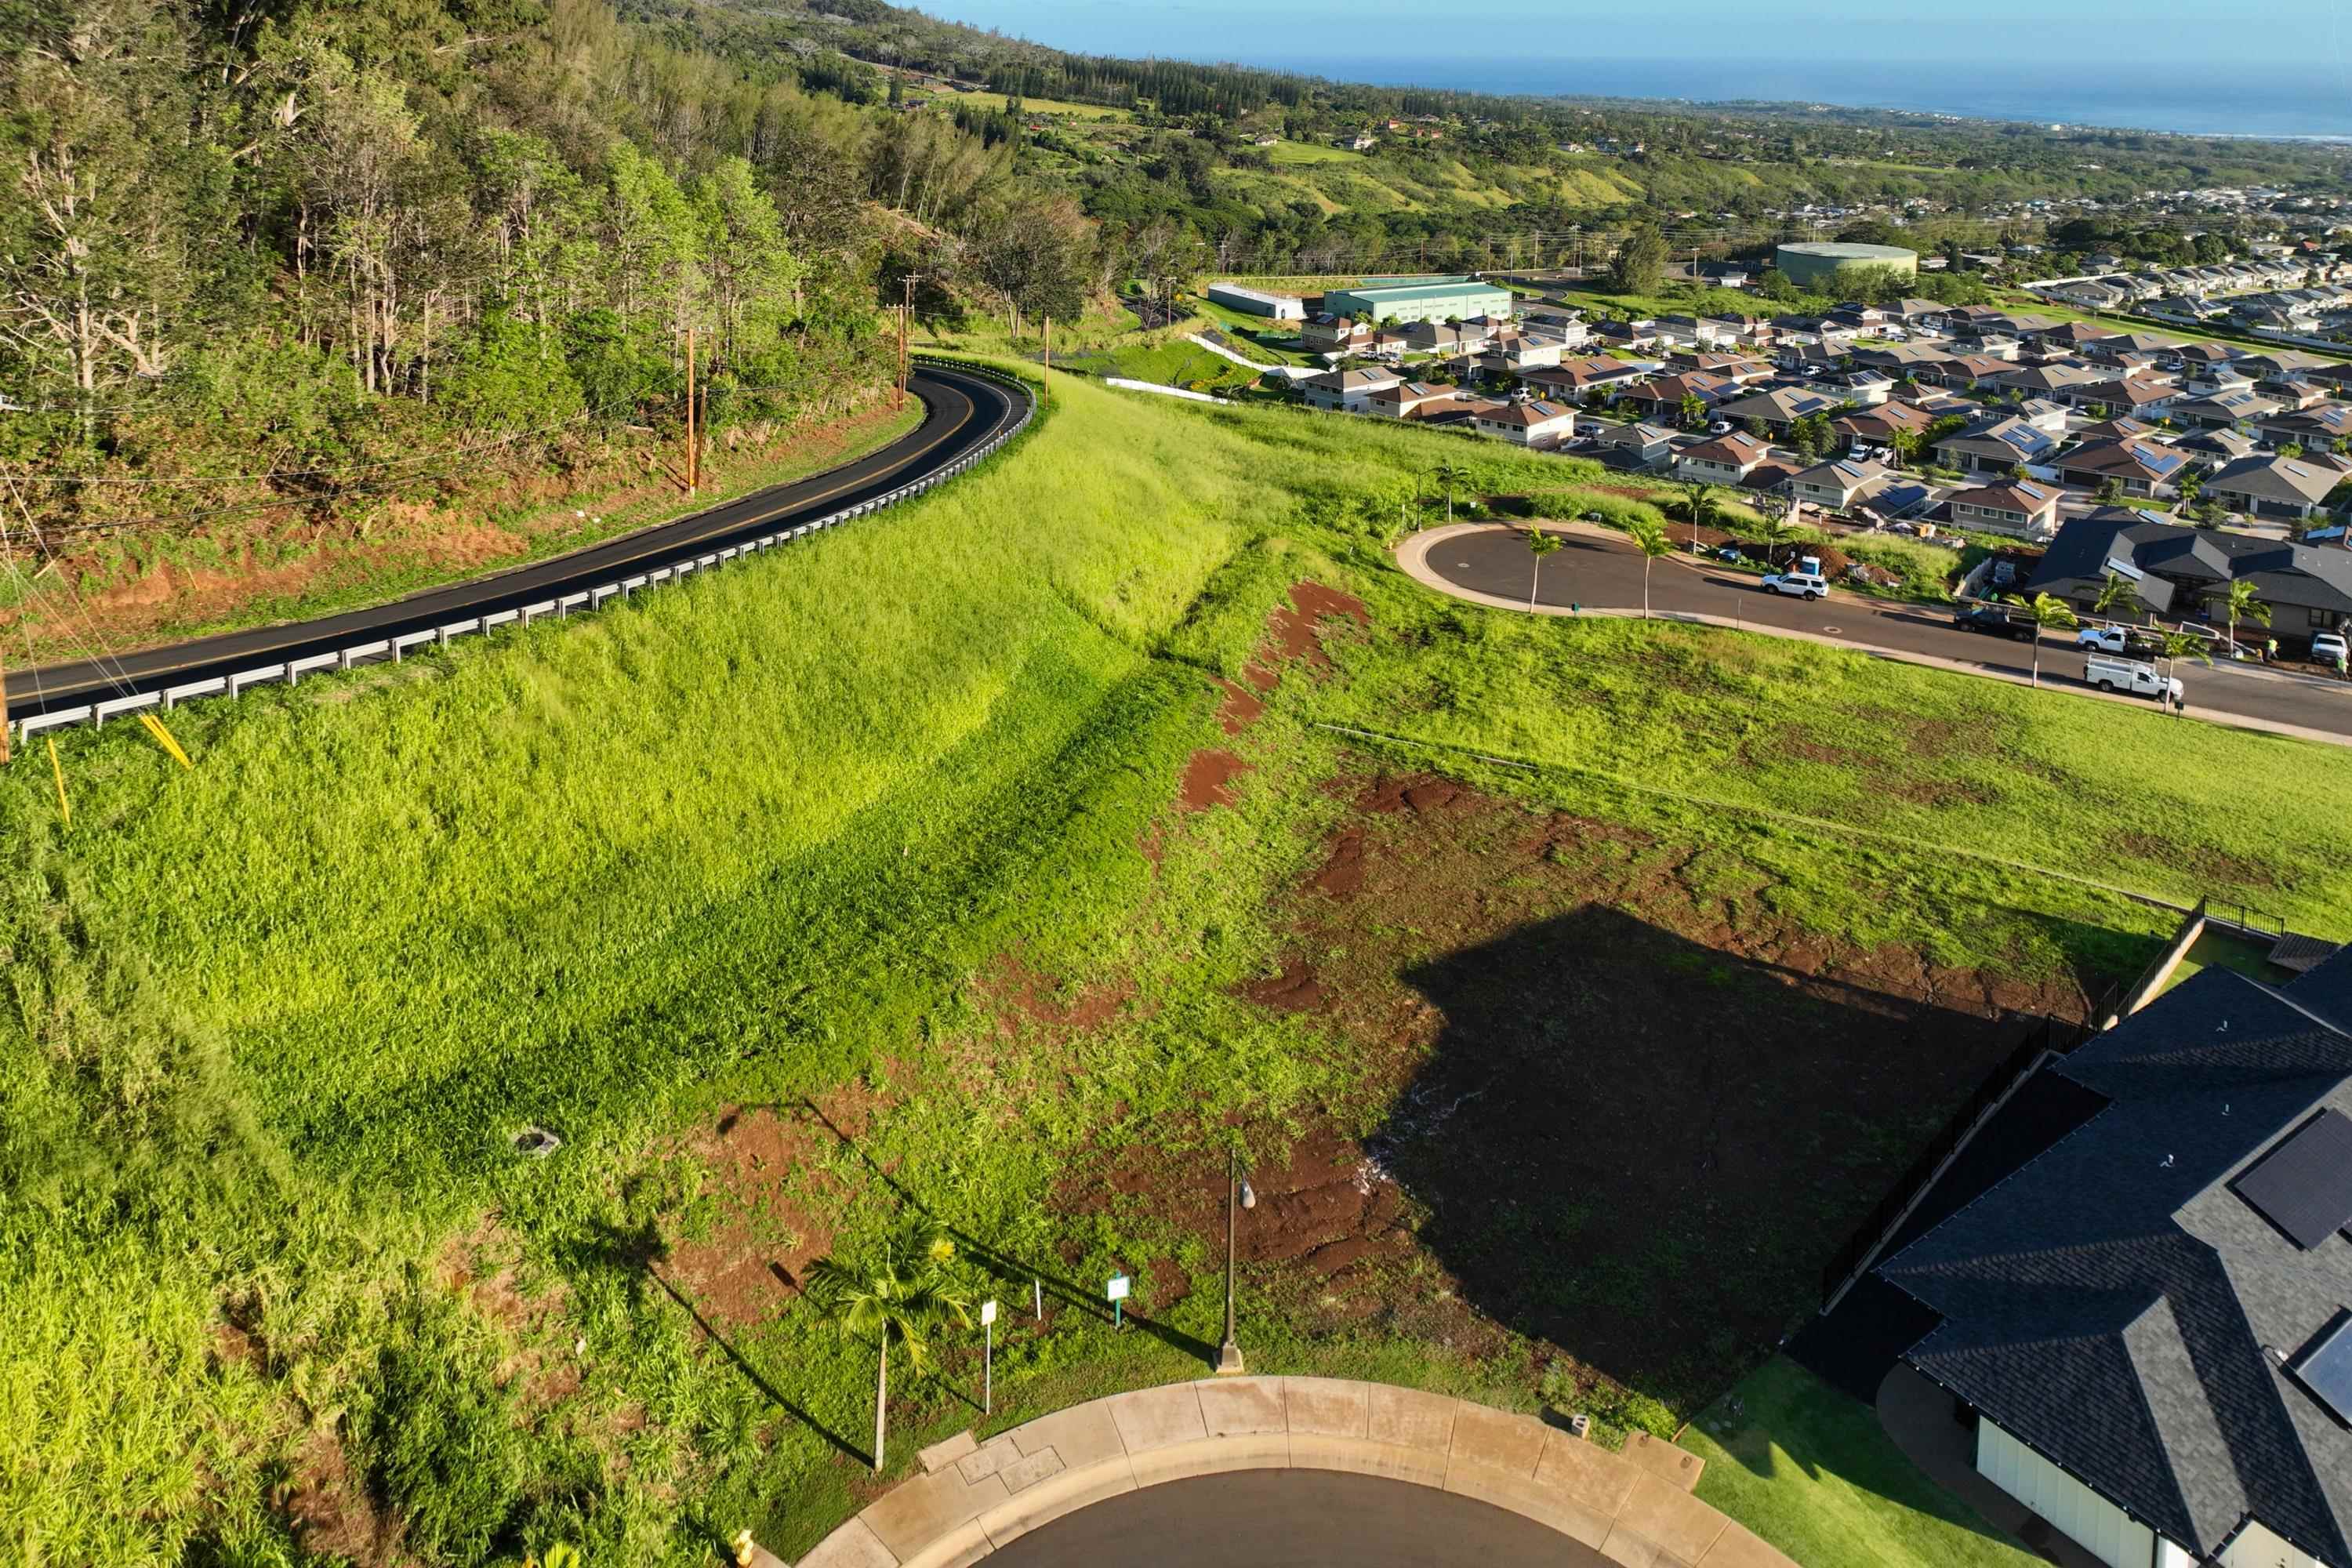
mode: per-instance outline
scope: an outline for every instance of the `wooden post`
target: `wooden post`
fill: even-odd
[[[696,328],[690,323],[688,329],[686,349],[687,369],[687,448],[685,468],[688,490],[690,496],[696,493],[698,483],[698,447],[697,438],[696,399]]]
[[[1051,318],[1048,313],[1043,319],[1043,372],[1041,377],[1041,401],[1050,402],[1050,380],[1051,358],[1050,337]]]
[[[5,765],[12,761],[10,747],[5,681],[5,661],[0,661],[0,765]]]

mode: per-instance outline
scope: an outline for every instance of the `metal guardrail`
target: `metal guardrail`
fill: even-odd
[[[1025,381],[993,368],[922,354],[915,362],[1018,387],[1025,395],[1014,418],[979,447],[936,471],[885,493],[810,521],[791,525],[721,548],[561,595],[390,637],[380,637],[315,654],[201,679],[172,684],[12,720],[5,728],[20,741],[49,730],[84,724],[101,729],[106,721],[155,708],[168,711],[183,701],[218,697],[235,699],[257,685],[293,686],[306,674],[347,671],[362,663],[399,662],[407,652],[422,647],[445,647],[454,637],[488,634],[499,626],[529,626],[539,618],[594,611],[645,589],[670,584],[895,505],[971,469],[1000,450],[1028,426],[1037,406]]]

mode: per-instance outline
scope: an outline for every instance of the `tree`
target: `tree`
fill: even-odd
[[[1562,548],[1563,542],[1559,536],[1531,524],[1528,531],[1528,545],[1534,559],[1528,608],[1532,612],[1536,606],[1541,563],[1546,556]]]
[[[2025,608],[2034,623],[2032,682],[2038,689],[2041,633],[2046,629],[2069,629],[2080,625],[2074,612],[2065,602],[2042,591],[2028,600],[2021,596],[2011,596],[2008,602]]]
[[[1758,497],[1756,502],[1759,520],[1759,535],[1765,551],[1765,563],[1769,569],[1777,564],[1775,557],[1779,549],[1787,543],[1792,535],[1789,517],[1790,499],[1785,492],[1770,491]]]
[[[1715,487],[1706,481],[1692,480],[1683,483],[1685,500],[1692,528],[1692,544],[1695,551],[1698,546],[1697,530],[1701,527],[1711,506]]]
[[[2210,638],[2176,628],[2161,635],[2158,652],[2165,661],[2168,692],[2176,671],[2178,660],[2186,658],[2210,666]]]
[[[1891,431],[1888,443],[1894,454],[1898,467],[1907,467],[1917,458],[1921,444],[1921,432],[1908,427],[1896,427]]]
[[[1650,569],[1656,559],[1670,552],[1671,545],[1662,522],[1644,515],[1636,514],[1628,523],[1628,531],[1644,557],[1643,616],[1645,620],[1650,617]]]
[[[2116,618],[2118,608],[2137,618],[2137,584],[2116,572],[2110,571],[2105,576],[2092,606],[2094,613],[2104,617]]]
[[[1457,486],[1466,483],[1469,477],[1465,469],[1449,459],[1439,464],[1433,471],[1433,478],[1444,487],[1446,494],[1447,521],[1450,525],[1454,520],[1454,492]]]
[[[2123,501],[2125,495],[2123,480],[2119,477],[2111,475],[2101,481],[2095,492],[2095,499],[2101,505],[2117,505]]]
[[[2202,471],[2191,467],[2183,472],[2177,483],[2179,505],[2185,510],[2195,505],[2203,482]]]
[[[1686,429],[1695,428],[1705,419],[1707,405],[1696,392],[1686,392],[1679,400],[1677,407],[1682,425]]]
[[[2238,651],[2237,628],[2242,619],[2267,628],[2273,624],[2272,607],[2257,599],[2258,586],[2251,577],[2239,577],[2231,581],[2222,602],[2229,622],[2231,652],[2234,659]]]
[[[845,1338],[873,1340],[878,1352],[873,1468],[884,1468],[889,1354],[894,1342],[905,1352],[908,1365],[919,1376],[929,1371],[930,1334],[948,1321],[969,1328],[969,1300],[955,1290],[946,1272],[957,1247],[944,1226],[931,1220],[902,1226],[865,1264],[848,1264],[828,1257],[810,1266],[807,1293]]]
[[[1635,227],[1621,245],[1612,262],[1608,277],[1612,291],[1622,294],[1643,295],[1656,291],[1669,251],[1665,241],[1656,226],[1645,223]]]

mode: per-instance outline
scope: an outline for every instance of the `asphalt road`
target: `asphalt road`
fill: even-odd
[[[1704,615],[1818,636],[1855,646],[1953,660],[1983,669],[2028,674],[2032,665],[2031,645],[1954,629],[1949,610],[1877,600],[1839,589],[1814,604],[1764,592],[1755,577],[1679,556],[1659,559],[1650,576],[1653,610]],[[2352,735],[2352,685],[2271,670],[2183,663],[2179,668],[2190,712],[2246,717]],[[1637,610],[1642,606],[1643,558],[1628,542],[1563,532],[1564,548],[1543,561],[1538,604]],[[1521,533],[1498,529],[1439,542],[1425,557],[1432,572],[1456,586],[1527,603],[1533,560]],[[2045,634],[2040,649],[2043,685],[2087,691],[2071,632]]]
[[[7,670],[6,709],[17,717],[328,652],[346,644],[412,632],[581,590],[720,548],[786,522],[824,515],[887,492],[956,460],[1017,416],[1019,393],[984,378],[933,369],[917,369],[908,384],[926,406],[926,419],[916,430],[864,458],[789,484],[775,486],[675,521],[488,576],[425,591],[386,604],[304,621],[222,634],[121,655],[100,667],[92,661]]]
[[[1552,1565],[1556,1568],[1607,1568],[1602,1555],[1532,1521],[1473,1499],[1403,1481],[1349,1473],[1266,1468],[1188,1479],[1129,1491],[1058,1519],[1017,1538],[987,1558],[990,1568],[1421,1568],[1424,1565]]]

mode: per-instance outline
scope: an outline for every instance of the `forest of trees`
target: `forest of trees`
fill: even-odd
[[[797,64],[732,61],[625,24],[598,0],[413,0],[328,6],[269,0],[236,12],[182,0],[58,0],[0,59],[0,473],[39,479],[12,486],[6,521],[54,541],[82,529],[179,528],[244,509],[357,508],[366,499],[465,479],[490,461],[592,461],[625,426],[670,424],[683,413],[684,335],[695,331],[710,420],[789,424],[843,413],[878,395],[896,369],[879,305],[909,269],[1014,313],[1071,309],[1101,278],[1091,230],[1066,200],[1013,186],[1009,153],[936,116],[879,117],[805,88]],[[873,216],[885,206],[909,220],[898,230]]]

